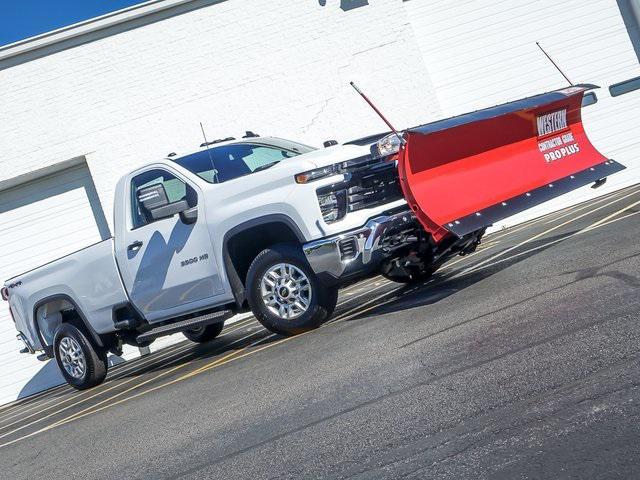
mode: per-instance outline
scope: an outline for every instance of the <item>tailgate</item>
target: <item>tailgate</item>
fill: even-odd
[[[405,132],[406,145],[400,152],[398,166],[402,188],[406,198],[423,225],[438,241],[451,233],[462,236],[626,168],[599,153],[586,137],[581,118],[582,95],[592,86],[575,86],[411,129]]]

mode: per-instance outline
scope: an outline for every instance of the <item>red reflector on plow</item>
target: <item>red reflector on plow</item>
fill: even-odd
[[[460,237],[575,189],[591,183],[624,169],[622,165],[601,155],[590,142],[584,130],[581,117],[582,96],[592,86],[575,86],[421,126],[407,130],[404,135],[406,143],[400,152],[398,164],[400,180],[404,194],[419,220],[437,241],[452,233]]]

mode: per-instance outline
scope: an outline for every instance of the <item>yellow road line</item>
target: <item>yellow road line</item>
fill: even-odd
[[[57,422],[36,431],[13,440],[4,444],[0,444],[0,448],[10,445],[19,441],[47,431],[51,429],[69,422],[75,419],[82,418],[77,415],[86,416],[122,403],[127,400],[135,398],[194,376],[196,374],[192,372],[171,381],[143,391],[129,397],[113,402],[111,400],[142,386],[165,375],[190,365],[193,362],[188,362],[177,366],[158,375],[153,378],[139,384],[133,386],[128,389],[100,402]],[[251,345],[225,356],[199,368],[197,372],[202,373],[223,364],[235,359],[243,358],[249,355],[280,344],[286,341],[301,337],[314,331],[314,330],[291,337],[287,337],[255,350],[239,355],[238,354],[244,351],[251,346]],[[358,314],[362,306],[359,306],[355,308],[343,313],[343,315],[350,313],[354,315]],[[259,340],[257,343],[264,341],[275,336],[275,333],[265,338]],[[19,430],[17,429],[1,436],[2,438]],[[62,410],[51,414],[44,418],[49,418],[54,415],[61,412]],[[370,292],[387,285],[385,284],[368,291]],[[110,402],[98,409],[94,407]],[[253,336],[263,330],[251,333]],[[341,319],[337,319],[329,323],[335,323]],[[363,304],[366,305],[372,301]]]
[[[562,227],[577,220],[625,199],[639,192],[635,191],[599,207],[577,216],[537,234],[521,242],[514,246],[502,251],[491,257],[480,262],[473,266],[469,267],[453,277],[453,279],[477,269],[483,265],[520,247],[530,242]]]
[[[98,389],[99,387],[83,392],[78,393],[44,409],[40,409],[36,412],[26,417],[22,417],[15,421],[9,424],[2,425],[0,429],[5,429],[52,409],[58,407],[67,402],[87,395],[91,393],[93,394],[76,402],[59,409],[48,414],[11,431],[0,435],[0,439],[35,424],[47,419],[71,408],[82,404],[96,397],[139,379],[138,377],[132,377],[122,382],[113,384],[113,381],[123,378],[121,376],[106,384],[107,388]],[[166,359],[162,364],[163,366],[183,359],[191,355],[191,351],[172,359],[167,363]],[[258,333],[254,331],[251,335]]]
[[[84,417],[101,411],[123,403],[160,389],[166,387],[195,376],[195,372],[191,372],[165,383],[127,397],[95,410],[88,411],[80,414],[69,417],[42,429],[39,433],[61,426]],[[241,349],[213,362],[214,364],[210,365],[203,369],[199,369],[198,373],[215,368],[230,362],[258,352],[297,337],[287,337],[266,346],[241,354],[249,348],[262,342],[277,335],[273,334],[265,338],[259,340],[246,347]],[[0,445],[0,448],[10,444]],[[13,442],[20,440],[21,439],[17,439]]]
[[[24,409],[3,417],[0,421],[3,422],[19,416],[19,419],[9,424],[4,424],[0,425],[0,429],[4,429],[77,398],[84,397],[92,393],[94,394],[73,405],[77,405],[98,395],[111,390],[112,388],[97,387],[83,392],[71,391],[75,393],[65,398],[56,397],[52,398],[47,401],[42,401],[36,404],[29,403],[30,408]],[[162,361],[164,365],[177,359],[170,360],[173,356],[182,353],[195,345],[193,344],[186,344],[184,345],[177,345],[169,350],[157,352],[157,354],[145,359],[142,363],[139,361],[125,369],[118,369],[111,378],[107,378],[107,382],[103,385],[109,386],[113,382],[122,378],[127,375],[138,373],[142,370],[151,366],[155,368],[160,365],[153,365]],[[234,324],[218,338],[222,338],[227,335],[248,326],[251,322],[250,321],[240,324]],[[113,386],[114,387],[126,384],[135,379],[135,377]],[[39,411],[26,416],[25,414],[36,409]],[[184,359],[184,355],[180,357]]]
[[[68,405],[65,407],[18,428],[0,436],[1,438],[46,419],[56,415],[71,408],[94,398],[113,389],[127,384],[136,379],[136,377],[131,378],[105,389],[101,389],[98,393],[94,389],[84,392],[78,394],[63,400],[43,410],[41,410],[27,417],[22,417],[17,421],[10,424],[1,426],[0,428],[6,428],[39,414],[45,411],[58,406],[62,403],[65,403],[76,398],[83,396],[91,392],[94,394],[75,403]],[[387,285],[392,282],[383,280],[377,283],[381,283],[383,284],[356,296],[351,297],[342,302],[341,301],[341,306],[348,303],[357,298],[363,295],[369,294],[374,291]],[[224,333],[226,334],[236,331],[249,325],[254,319],[253,317],[241,325],[233,324],[234,329]],[[124,372],[118,372],[119,376],[117,378],[113,378],[112,381],[122,378]],[[187,355],[184,355],[171,360],[172,363],[185,357]],[[41,404],[37,407],[41,407],[49,404],[58,399],[54,399],[45,404]],[[160,357],[150,358],[147,361],[156,361],[160,359]],[[177,353],[178,349],[177,348],[173,350],[172,354]],[[133,373],[138,370],[134,370],[132,371],[127,371],[128,374]],[[132,365],[132,367],[138,367],[142,365]],[[183,365],[188,365],[192,362],[188,362]],[[147,382],[142,383],[137,386],[143,385]],[[186,347],[192,346],[187,343]],[[254,331],[251,335],[258,333]],[[130,390],[137,387],[135,386],[128,390]],[[360,282],[364,284],[370,282]],[[10,417],[8,417],[3,420],[6,420]],[[110,399],[115,397],[111,396]]]
[[[478,270],[482,270],[527,254],[567,240],[568,239],[573,237],[596,229],[625,219],[632,216],[640,214],[640,212],[633,212],[633,213],[602,223],[597,222],[586,228],[576,232],[567,235],[563,237],[546,243],[519,253],[482,266]]]
[[[635,206],[640,204],[640,200],[636,202],[631,204],[617,211],[598,221],[593,224],[585,229],[584,231],[589,231],[590,229],[597,228],[598,225],[602,224],[615,217],[627,210],[634,207]]]
[[[551,223],[567,216],[577,212],[594,206],[616,197],[624,193],[628,189],[624,189],[608,194],[606,194],[599,198],[589,201],[585,202],[585,204],[580,204],[575,206],[575,210],[569,211],[560,216],[553,220],[546,223]],[[640,189],[631,188],[635,192],[640,191]]]
[[[96,409],[95,408],[98,404],[71,415],[66,418],[42,428],[38,430],[0,445],[0,449],[18,442],[48,431],[71,422],[87,416],[110,408],[173,384],[191,377],[192,375],[187,374],[170,381],[108,404]],[[215,361],[211,368],[218,366],[217,361],[221,365],[237,358],[241,358],[292,339],[297,338],[310,332],[306,332],[295,337],[287,337],[253,351],[248,352],[243,355],[238,355],[251,346],[245,347],[229,354],[222,358]],[[152,381],[160,377],[173,372],[188,365],[189,364],[181,364],[137,386],[135,386],[122,393],[126,393],[136,388]],[[272,334],[264,339],[260,339],[261,342],[276,335]]]
[[[137,377],[133,377],[125,382],[122,382],[79,402],[67,406],[15,429],[0,435],[0,439],[4,438],[35,424],[59,414],[92,398],[126,384],[136,379],[140,379]],[[198,360],[200,360],[197,358],[191,361],[180,364],[170,369],[166,370],[150,379],[135,385],[125,390],[107,398],[89,407],[89,409],[109,401],[146,384],[156,379],[164,376],[172,372],[185,367]],[[225,347],[231,346],[259,333],[260,332],[254,332],[233,342]]]
[[[106,381],[106,385],[127,375],[135,373],[161,360],[168,361],[171,356],[175,355],[196,345],[192,343],[184,344],[180,343],[159,351],[146,358],[135,359],[131,364],[113,370],[113,375],[107,377]],[[78,392],[67,385],[60,386],[67,388],[72,395],[64,398],[53,396],[55,392],[42,398],[37,402],[30,402],[20,409],[14,409],[5,413],[8,414],[0,418],[1,423],[21,415],[20,421],[30,418],[35,414],[23,417],[23,415],[36,409],[40,410],[36,414],[42,413],[42,412],[78,397],[85,396],[90,393],[96,393],[94,389],[83,392]],[[232,324],[217,338],[222,338],[230,333],[237,331],[251,324],[254,319],[247,319]],[[4,424],[0,425],[0,429],[5,428],[13,424],[8,425]],[[57,404],[42,410],[42,408],[53,403]]]
[[[132,391],[156,380],[168,374],[183,368],[192,363],[193,362],[187,362],[187,363],[179,365],[157,375],[152,378],[133,386],[128,389],[98,403],[90,406],[78,412],[73,413],[73,414],[57,423],[71,421],[75,419],[80,418],[86,413],[95,413],[118,403],[120,401],[112,402],[112,400]],[[255,342],[247,346],[223,356],[222,359],[223,359],[230,358],[245,350],[255,343]],[[240,342],[258,333],[262,333],[261,332],[255,332],[244,337],[229,345],[231,345]],[[106,403],[110,403],[100,408],[95,408]],[[217,359],[212,363],[216,363],[221,360],[221,359]],[[177,378],[188,378],[186,375]],[[170,385],[172,381],[162,385]]]
[[[598,226],[592,227],[588,230],[594,230],[594,229],[602,227],[628,218],[632,216],[634,216],[640,214],[640,211],[636,212],[634,212],[608,221],[605,223],[599,224]]]

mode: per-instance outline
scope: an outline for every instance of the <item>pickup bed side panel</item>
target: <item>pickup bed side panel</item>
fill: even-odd
[[[113,241],[109,239],[81,250],[12,279],[8,282],[18,286],[11,289],[10,304],[14,312],[17,327],[27,338],[32,345],[38,348],[42,347],[37,330],[37,320],[35,316],[35,308],[48,300],[66,296],[75,303],[90,326],[97,333],[107,333],[113,331],[112,311],[114,306],[126,302],[128,298],[122,284],[113,253]]]

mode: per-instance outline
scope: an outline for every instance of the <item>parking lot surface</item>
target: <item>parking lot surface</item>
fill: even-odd
[[[345,288],[333,319],[316,331],[288,339],[268,333],[252,317],[227,326],[220,338],[204,346],[185,342],[112,369],[104,385],[80,393],[64,385],[0,409],[0,477],[9,479],[60,478],[78,479],[171,478],[441,478],[445,479],[640,478],[640,186],[635,186],[485,237],[477,253],[451,260],[431,280],[415,286],[401,286],[378,277]]]

